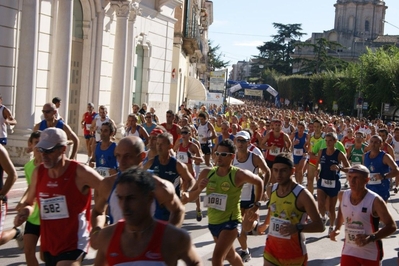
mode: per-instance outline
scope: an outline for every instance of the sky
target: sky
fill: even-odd
[[[279,0],[275,1],[267,0],[213,0],[213,23],[209,28],[208,38],[212,41],[213,46],[220,45],[220,52],[224,61],[230,61],[230,65],[242,60],[248,61],[253,55],[258,55],[259,51],[256,47],[272,39],[270,36],[278,33],[271,23],[294,24],[302,24],[302,32],[307,34],[303,36],[302,42],[311,37],[312,32],[323,32],[334,28],[335,10],[334,4],[338,1],[334,0],[307,0],[303,1],[293,0]],[[385,34],[395,35],[399,35],[399,0],[384,0],[387,7],[386,13]]]

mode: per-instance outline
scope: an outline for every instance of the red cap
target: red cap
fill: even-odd
[[[163,131],[161,129],[155,128],[151,131],[150,135],[156,135],[156,136],[163,133]]]

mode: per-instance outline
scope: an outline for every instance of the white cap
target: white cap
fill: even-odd
[[[250,134],[246,131],[239,131],[235,136],[235,138],[241,137],[247,140],[250,140]]]
[[[41,133],[39,141],[36,146],[38,148],[47,149],[51,149],[58,145],[59,146],[67,146],[67,137],[66,133],[62,129],[51,127],[46,129]]]

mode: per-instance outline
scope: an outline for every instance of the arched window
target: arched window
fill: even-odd
[[[365,31],[368,32],[370,31],[370,24],[368,20],[366,20],[365,23]]]

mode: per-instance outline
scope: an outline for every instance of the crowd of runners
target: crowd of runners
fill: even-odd
[[[79,145],[79,138],[58,114],[60,98],[54,98],[53,102],[43,105],[43,120],[36,125],[27,143],[27,150],[33,153],[33,159],[25,165],[25,174],[29,187],[18,205],[13,229],[3,229],[7,205],[7,195],[16,179],[16,172],[5,148],[7,136],[3,126],[0,138],[0,172],[8,175],[4,184],[0,181],[1,221],[1,245],[15,238],[25,254],[27,265],[39,265],[35,252],[39,237],[41,258],[48,265],[80,265],[90,245],[97,250],[95,265],[147,265],[174,265],[181,259],[188,265],[203,265],[187,232],[180,228],[184,222],[184,205],[195,201],[197,222],[207,216],[209,229],[215,243],[211,265],[222,265],[226,259],[231,265],[242,265],[252,259],[247,242],[247,235],[265,235],[264,265],[305,265],[308,260],[304,233],[323,232],[334,242],[341,230],[345,239],[340,265],[380,265],[383,255],[381,240],[395,232],[396,224],[386,205],[391,191],[397,194],[399,183],[399,129],[393,121],[384,125],[384,121],[274,108],[263,103],[247,100],[245,105],[229,106],[224,110],[219,106],[180,106],[178,113],[170,110],[163,114],[155,114],[156,109],[134,104],[124,127],[118,129],[113,119],[109,117],[105,106],[96,107],[89,102],[81,121],[88,158],[86,165],[74,161]],[[16,124],[9,110],[1,106],[0,124]],[[259,213],[262,205],[267,205],[266,219],[261,221]],[[238,253],[233,245],[236,238],[242,248]],[[118,133],[124,136],[117,140]]]

